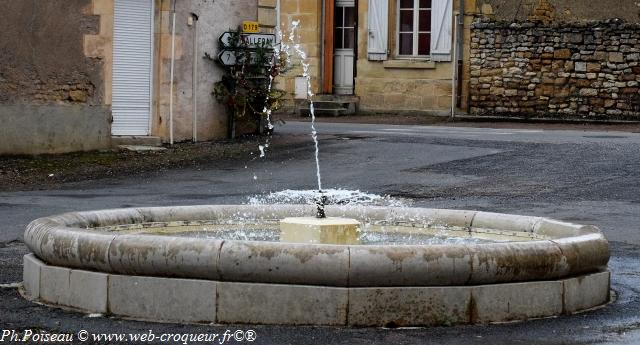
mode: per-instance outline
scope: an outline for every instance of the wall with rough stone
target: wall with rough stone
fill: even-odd
[[[475,23],[471,28],[470,73],[470,113],[480,115],[522,115],[526,117],[561,117],[599,119],[629,119],[640,120],[640,24],[628,24],[615,20],[600,22],[546,25],[530,23],[515,24],[508,22],[494,22],[485,18]]]
[[[93,0],[59,0],[39,1],[5,0],[0,3],[0,120],[4,134],[0,136],[0,154],[33,154],[105,148],[109,146],[110,113],[105,101],[103,63],[101,59],[85,56],[84,36],[97,34],[100,30],[100,17],[92,14]],[[57,142],[66,142],[59,149],[55,147]],[[83,133],[82,128],[91,130]],[[30,123],[36,119],[39,123]]]
[[[505,0],[474,0],[481,11],[499,21],[520,22],[528,20],[529,18],[541,4],[548,3],[550,6],[550,15],[553,22],[562,22],[569,23],[589,21],[597,21],[615,18],[623,19],[628,22],[636,22],[640,21],[640,0],[600,0],[596,1],[582,0]]]
[[[101,104],[103,94],[101,86],[101,61],[85,57],[83,50],[83,35],[99,31],[98,17],[88,14],[92,0],[62,0],[40,1],[6,0],[0,3],[0,104],[15,104],[36,103],[40,104],[65,103],[80,103],[94,105]]]

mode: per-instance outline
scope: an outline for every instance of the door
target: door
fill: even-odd
[[[335,3],[334,20],[334,81],[334,93],[341,95],[352,95],[354,92],[354,78],[355,58],[356,36],[356,13],[355,0],[337,0]]]
[[[152,74],[153,0],[114,0],[114,26],[113,47],[112,114],[113,118],[112,129],[112,135],[136,135],[145,136],[150,134],[151,108],[151,94]]]

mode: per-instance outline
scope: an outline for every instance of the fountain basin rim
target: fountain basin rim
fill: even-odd
[[[609,259],[608,243],[597,227],[572,224],[544,218],[471,211],[412,208],[367,207],[327,207],[328,214],[366,221],[381,220],[405,222],[416,224],[446,224],[464,227],[478,227],[537,234],[548,239],[523,242],[455,245],[351,246],[200,239],[161,236],[91,232],[86,229],[109,225],[213,219],[223,220],[238,216],[255,220],[314,215],[314,205],[208,205],[198,206],[122,209],[68,213],[63,215],[41,218],[30,223],[25,233],[25,242],[38,258],[51,265],[106,273],[264,283],[299,284],[345,287],[390,286],[440,286],[488,284],[556,279],[603,271]]]

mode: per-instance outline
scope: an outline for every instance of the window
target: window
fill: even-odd
[[[425,57],[430,55],[431,51],[431,24],[432,0],[398,0],[398,12],[397,31],[398,35],[397,46],[398,56],[403,57]]]
[[[355,36],[356,16],[355,7],[353,6],[348,7],[342,6],[336,6],[335,11],[334,48],[339,49],[352,49],[355,45]]]

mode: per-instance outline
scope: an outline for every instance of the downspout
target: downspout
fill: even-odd
[[[454,40],[453,44],[452,65],[451,63],[452,69],[452,88],[451,111],[451,119],[454,120],[455,118],[455,114],[457,95],[457,80],[458,58],[457,60],[458,42],[457,29],[459,14],[455,12],[455,25],[453,25],[453,36]]]
[[[458,35],[459,43],[459,48],[458,52],[459,56],[458,60],[461,61],[461,68],[457,69],[462,72],[458,74],[458,85],[460,85],[460,89],[464,91],[464,86],[462,85],[463,81],[462,79],[464,75],[464,61],[465,57],[464,53],[465,49],[464,45],[465,23],[465,14],[466,16],[465,7],[465,0],[460,0],[460,7],[459,14],[460,16],[458,26],[459,24],[459,31]],[[462,101],[462,95],[460,95]]]
[[[463,55],[458,56],[459,54],[463,54],[465,48],[460,46],[464,39],[461,40],[460,34],[464,35],[465,5],[465,0],[460,0],[460,8],[458,12],[455,16],[454,35],[453,62],[453,67],[452,98],[452,107],[451,116],[452,120],[455,120],[455,110],[457,102],[457,91],[461,75],[460,75],[458,66],[460,59]]]
[[[322,25],[321,34],[321,41],[320,47],[321,51],[320,56],[320,75],[322,83],[321,90],[324,95],[326,92],[324,84],[326,79],[325,74],[327,73],[325,63],[326,56],[325,55],[325,50],[326,40],[325,36],[326,32],[325,28],[326,14],[326,3],[325,5],[326,0],[322,0],[321,21]]]
[[[278,32],[281,30],[281,0],[277,0],[276,5],[276,43],[281,43],[277,41],[279,38]]]
[[[192,88],[193,110],[192,120],[193,126],[192,132],[193,142],[197,142],[197,115],[198,73],[198,27],[197,23],[198,23],[199,16],[194,13],[191,13],[194,22],[193,23],[194,36],[193,43],[193,84]]]
[[[170,130],[169,128],[170,141],[170,145],[174,145],[174,136],[173,113],[173,96],[174,78],[175,56],[175,39],[176,17],[176,4],[177,0],[173,1],[172,26],[171,53],[170,74],[170,87],[169,110],[169,122]]]

